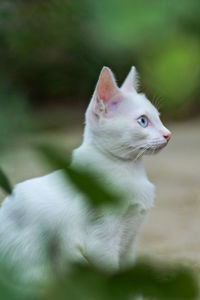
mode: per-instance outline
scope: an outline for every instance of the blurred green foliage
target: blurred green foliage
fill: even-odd
[[[33,294],[27,293],[28,285],[24,291],[15,288],[1,280],[0,285],[1,299],[6,300],[67,300],[114,300],[142,299],[141,296],[146,297],[143,299],[168,300],[194,300],[198,299],[199,292],[196,280],[190,269],[181,267],[180,266],[170,267],[165,264],[159,265],[155,263],[145,262],[137,262],[134,267],[123,271],[119,271],[113,274],[104,273],[90,266],[76,265],[71,266],[71,271],[65,276],[59,278],[47,288],[42,294],[37,292],[38,289],[32,290]]]
[[[16,87],[14,90],[12,83],[8,79],[6,80],[0,76],[0,148],[1,150],[10,145],[16,143],[23,134],[28,133],[32,126],[30,111],[28,104],[27,97],[20,91]]]
[[[195,0],[169,1],[151,0],[153,1],[127,0],[123,1],[117,0],[103,1],[82,0],[72,1],[64,0],[60,1],[54,0],[45,1],[41,0],[30,1],[20,0],[15,1],[9,0],[3,0],[0,4],[0,42],[1,66],[2,72],[16,84],[26,90],[34,103],[40,103],[52,99],[66,99],[67,104],[77,100],[88,101],[94,87],[99,71],[104,64],[112,68],[121,82],[127,73],[131,65],[136,65],[143,80],[144,89],[151,98],[155,96],[163,98],[164,111],[169,115],[176,118],[182,116],[192,116],[200,111],[199,99],[200,89],[198,82],[200,71],[199,61],[200,45],[200,2]]]
[[[143,296],[147,299],[150,299],[187,300],[197,299],[198,295],[198,290],[196,281],[194,276],[189,269],[183,268],[177,266],[173,268],[165,265],[159,266],[157,264],[148,262],[137,262],[135,266],[129,269],[111,274],[104,273],[89,266],[74,266],[70,275],[61,279],[50,289],[50,293],[47,293],[47,299],[55,300],[56,299],[62,300],[67,299],[72,300],[118,300],[139,299],[138,296]]]
[[[12,188],[10,183],[9,180],[1,168],[0,170],[0,186],[6,193],[11,194],[12,192]]]

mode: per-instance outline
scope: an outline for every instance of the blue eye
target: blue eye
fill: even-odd
[[[138,124],[145,128],[146,127],[148,126],[148,118],[146,116],[142,116],[137,119]]]

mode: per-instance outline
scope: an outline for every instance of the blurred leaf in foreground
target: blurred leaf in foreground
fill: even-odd
[[[67,177],[78,190],[87,196],[92,206],[99,206],[103,204],[118,204],[121,198],[119,193],[111,191],[102,186],[99,181],[95,177],[95,173],[82,168],[77,168],[71,167],[69,163],[69,159],[66,159],[61,153],[61,152],[51,147],[42,145],[44,146],[39,146],[39,150],[52,165],[58,169],[62,169],[67,176]]]
[[[47,298],[45,299],[52,300],[56,299],[63,300],[67,299],[70,300],[100,300],[102,299],[107,300],[109,296],[106,287],[106,282],[108,278],[108,275],[92,268],[88,266],[74,265],[71,270],[70,274],[60,280],[53,287],[50,287],[50,293],[47,293]]]
[[[153,299],[197,299],[198,294],[199,294],[197,282],[191,270],[178,266],[170,267],[165,264],[158,265],[150,263],[138,262],[132,269],[120,272],[112,276],[108,281],[109,289],[111,292],[111,299],[125,299],[124,296],[128,296],[133,295],[142,295],[148,297],[153,297]]]
[[[141,295],[147,297],[151,297],[151,299],[182,299],[197,299],[198,293],[197,283],[191,271],[185,268],[177,267],[160,266],[150,263],[137,263],[134,267],[128,270],[122,271],[112,275],[107,274],[94,269],[88,266],[79,266],[75,265],[70,275],[56,284],[51,292],[51,296],[47,298],[52,300],[56,299],[90,300],[98,300],[102,299],[107,300],[115,299],[116,300],[137,299],[137,296]]]
[[[11,194],[12,192],[11,184],[10,183],[7,177],[3,171],[4,170],[0,169],[0,186],[6,193]]]
[[[0,299],[5,300],[25,300],[24,296],[20,295],[13,289],[10,284],[3,281],[5,280],[2,280],[2,279],[4,275],[2,274],[1,273],[0,284]]]

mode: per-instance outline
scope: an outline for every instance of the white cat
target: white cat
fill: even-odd
[[[120,188],[126,192],[120,212],[114,210],[102,210],[96,220],[91,221],[90,216],[94,213],[87,204],[87,199],[68,184],[63,177],[62,171],[57,171],[43,177],[32,179],[16,185],[12,194],[5,199],[0,210],[0,260],[8,263],[4,267],[14,271],[15,277],[23,283],[42,283],[47,282],[53,278],[56,272],[61,272],[63,267],[70,266],[70,262],[88,262],[112,272],[134,261],[136,240],[145,216],[153,204],[154,194],[154,186],[149,181],[146,175],[142,155],[149,153],[156,152],[164,147],[170,139],[171,134],[163,125],[160,120],[158,111],[143,94],[137,92],[137,78],[135,68],[132,68],[121,88],[118,88],[110,68],[104,67],[101,72],[95,91],[86,113],[86,123],[83,142],[81,146],[73,152],[73,158],[72,165],[84,167],[98,170],[97,176],[107,186]],[[53,250],[53,259],[49,253]]]

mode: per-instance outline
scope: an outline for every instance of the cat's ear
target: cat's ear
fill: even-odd
[[[137,91],[139,87],[139,83],[138,76],[136,69],[133,65],[131,68],[131,69],[123,83],[121,87],[121,90],[126,92]]]
[[[119,98],[117,97],[120,96],[121,92],[119,88],[116,83],[115,78],[111,70],[107,67],[103,67],[100,74],[94,94],[94,98],[93,101],[95,102],[93,107],[96,115],[109,113],[107,112],[112,109],[113,105],[112,106],[113,99]]]
[[[113,97],[119,93],[119,89],[116,83],[114,75],[110,69],[111,68],[105,67],[103,67],[100,74],[97,84],[96,90],[96,94],[100,100],[101,100],[105,103],[110,101]]]

